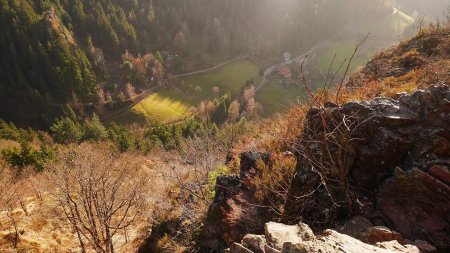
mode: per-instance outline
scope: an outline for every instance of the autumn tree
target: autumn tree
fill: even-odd
[[[234,99],[230,106],[228,110],[228,119],[233,122],[238,120],[240,116],[240,105],[239,101],[235,100]]]

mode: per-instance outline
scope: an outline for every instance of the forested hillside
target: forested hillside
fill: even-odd
[[[287,0],[281,4],[274,0],[234,0],[230,1],[212,0],[186,0],[181,4],[176,0],[74,0],[0,0],[0,7],[0,117],[22,124],[46,127],[60,111],[58,107],[65,103],[123,101],[134,96],[136,87],[140,89],[167,79],[168,73],[179,73],[199,69],[240,55],[255,54],[265,58],[284,52],[303,49],[325,38],[333,37],[341,26],[351,21],[384,15],[391,11],[392,1],[381,0],[375,1],[303,1]],[[357,12],[347,9],[348,5],[356,6]]]

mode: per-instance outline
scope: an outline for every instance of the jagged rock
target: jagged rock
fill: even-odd
[[[448,220],[450,209],[450,187],[419,169],[413,169],[410,171],[405,171],[397,169],[394,177],[388,180],[380,187],[380,191],[376,198],[378,207],[389,219],[403,236],[409,239],[424,239],[442,248],[449,247],[450,243],[450,226]]]
[[[274,248],[267,245],[264,245],[264,247],[265,253],[280,253],[282,252]]]
[[[333,230],[325,230],[322,235],[318,236],[316,241],[307,241],[296,243],[285,243],[281,252],[284,253],[314,253],[331,252],[354,253],[370,252],[389,253],[397,252],[400,253],[419,253],[419,251],[416,247],[409,245],[404,246],[395,241],[394,243],[382,244],[375,246],[367,244],[347,235],[341,234]]]
[[[448,85],[439,84],[417,91],[413,94],[399,94],[398,99],[388,98],[376,98],[369,101],[353,102],[337,107],[314,108],[308,112],[303,133],[296,146],[297,154],[297,169],[285,207],[285,222],[295,222],[291,217],[312,221],[312,225],[328,224],[338,220],[346,219],[346,214],[367,216],[374,224],[386,226],[401,233],[405,239],[413,241],[419,239],[426,240],[444,251],[449,250],[450,240],[450,226],[448,220],[450,209],[449,176],[448,169],[450,165],[450,89]],[[326,189],[323,183],[324,177],[326,181]],[[306,196],[299,200],[298,196]],[[334,205],[337,201],[341,205]],[[325,135],[328,139],[323,141]]]
[[[255,253],[265,253],[264,247],[267,243],[267,242],[264,236],[248,234],[247,236],[246,234],[242,240],[242,244]]]
[[[395,240],[402,244],[404,244],[404,240],[401,235],[401,234],[395,231],[393,231],[388,228],[380,226],[374,226],[376,227],[371,227],[367,229],[361,234],[360,239],[364,242],[371,244],[374,244],[380,242],[390,241]]]
[[[437,252],[437,248],[431,245],[426,241],[421,240],[417,240],[415,241],[408,244],[410,244],[417,247],[420,251],[422,253],[433,253]]]
[[[401,245],[398,241],[394,240],[392,241],[380,242],[375,244],[377,247],[388,250],[391,252],[418,253],[421,251],[415,246],[411,245]]]
[[[215,190],[216,194],[212,203],[209,207],[205,224],[202,233],[202,239],[203,247],[209,250],[214,251],[222,250],[233,243],[241,240],[246,234],[263,232],[264,223],[271,219],[268,213],[268,208],[260,207],[254,195],[255,191],[252,181],[253,177],[258,174],[260,162],[265,165],[270,166],[269,154],[257,152],[246,152],[241,155],[240,176],[218,176]]]
[[[310,228],[306,224],[302,223],[295,225],[287,225],[273,222],[265,223],[265,235],[268,241],[274,248],[278,249],[282,249],[284,243],[287,242],[295,243],[305,241],[312,240],[315,238],[314,234]]]
[[[447,166],[434,165],[429,169],[428,173],[434,177],[440,180],[448,185],[450,184],[450,173]]]
[[[272,236],[270,240],[268,237],[267,243],[272,243],[277,244],[271,247],[265,243],[263,253],[323,253],[328,252],[351,253],[367,253],[371,252],[386,253],[419,253],[419,249],[413,245],[401,245],[397,240],[378,243],[374,245],[367,244],[361,241],[347,235],[339,233],[333,230],[326,230],[319,236],[314,235],[308,225],[302,224],[291,226],[273,222],[269,222],[266,225]],[[249,248],[242,244],[234,243],[230,249],[229,253],[239,253],[243,252],[248,253]],[[261,251],[249,251],[255,253]],[[250,235],[250,237],[255,237],[255,235]],[[422,243],[426,246],[426,241]]]
[[[235,243],[231,245],[230,250],[231,253],[253,253],[253,251],[252,251],[241,244],[237,243]]]
[[[340,228],[338,232],[360,239],[360,235],[369,228],[372,227],[372,223],[367,219],[363,217],[359,216],[355,216],[345,223],[343,227]]]

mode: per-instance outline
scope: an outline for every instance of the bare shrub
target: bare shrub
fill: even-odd
[[[68,151],[61,152],[59,156],[59,162],[53,165],[47,182],[54,185],[54,195],[62,212],[76,233],[82,252],[86,252],[89,248],[93,248],[96,252],[112,253],[115,249],[116,236],[122,235],[127,241],[127,228],[134,224],[143,213],[146,202],[146,188],[149,178],[139,164],[123,157],[118,157],[106,148],[83,145]]]
[[[211,199],[208,190],[208,183],[210,178],[210,174],[223,162],[222,158],[225,151],[225,145],[219,141],[214,129],[209,128],[205,128],[202,133],[186,140],[185,144],[184,153],[185,161],[193,165],[193,169],[186,174],[181,175],[177,170],[175,170],[176,180],[177,184],[184,190],[188,191],[192,195],[200,200],[209,204]]]
[[[287,200],[289,192],[295,172],[296,164],[296,159],[292,153],[286,152],[287,153],[272,155],[271,158],[271,166],[268,165],[261,160],[256,163],[260,173],[254,178],[252,182],[255,186],[255,196],[258,202],[265,205],[271,209],[275,216],[281,217],[284,212],[284,205]]]
[[[0,163],[0,212],[5,212],[7,217],[11,221],[13,229],[12,240],[13,247],[17,249],[19,242],[19,232],[18,223],[13,213],[17,203],[23,203],[18,193],[19,189],[15,182],[15,178],[14,174],[11,169],[4,166]]]

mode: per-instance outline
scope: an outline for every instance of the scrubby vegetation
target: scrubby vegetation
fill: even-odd
[[[448,23],[420,27],[415,37],[376,55],[362,68],[352,74],[349,70],[366,59],[357,55],[361,43],[356,49],[348,44],[331,44],[340,52],[337,56],[326,49],[319,58],[321,70],[325,71],[325,83],[310,82],[297,62],[293,63],[294,77],[266,76],[251,61],[241,60],[210,72],[176,79],[166,71],[176,72],[209,65],[217,60],[251,52],[254,60],[272,50],[279,51],[294,44],[308,45],[350,20],[345,4],[326,1],[315,3],[291,1],[274,9],[271,1],[219,1],[189,0],[184,5],[175,0],[155,1],[64,1],[0,0],[0,54],[5,57],[0,69],[0,102],[0,115],[8,119],[0,121],[0,251],[39,252],[63,251],[100,252],[200,252],[205,249],[205,230],[208,209],[216,208],[214,200],[232,190],[234,195],[226,204],[246,215],[262,207],[264,218],[289,222],[308,219],[312,226],[331,227],[352,214],[351,203],[356,202],[349,183],[347,165],[355,122],[327,112],[348,102],[366,100],[381,96],[398,98],[400,92],[411,92],[433,84],[450,84],[450,27]],[[18,105],[18,98],[30,98],[22,108],[35,107],[48,127],[46,131],[22,128],[16,121],[12,108]],[[320,185],[299,196],[293,183],[303,165],[298,161],[312,166]],[[310,200],[304,206],[318,211],[299,216],[301,210],[287,211],[293,202],[313,196],[317,191],[327,198]],[[131,104],[131,110],[103,121],[95,112]],[[384,15],[387,7],[376,1],[366,2],[347,0],[357,8],[373,10]],[[140,88],[158,87],[165,86],[138,103],[132,103]],[[334,25],[317,34],[317,28],[331,18],[323,13],[336,12]],[[283,24],[265,22],[267,15],[278,17],[279,13],[288,13]],[[267,114],[276,113],[282,107],[288,111],[268,119],[259,119],[265,105]],[[99,63],[90,53],[101,51],[110,62]],[[219,206],[229,223],[239,223],[237,217]],[[50,56],[42,65],[32,60],[36,57]],[[235,183],[228,190],[219,184],[220,180]],[[224,241],[231,244],[235,234],[232,230]],[[43,108],[52,104],[59,108],[57,113]],[[239,203],[247,203],[250,211],[239,210]],[[251,27],[266,27],[259,36]],[[23,62],[8,65],[18,54]],[[285,10],[302,6],[301,14]],[[319,127],[306,124],[315,116]],[[304,25],[314,19],[318,27]],[[66,105],[69,101],[77,111]],[[199,50],[207,51],[199,57]],[[86,100],[94,103],[85,106]],[[357,14],[355,19],[365,18]]]

